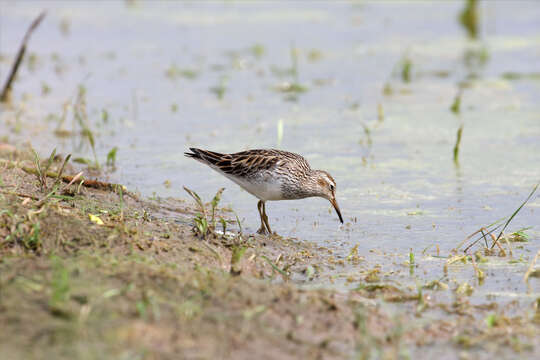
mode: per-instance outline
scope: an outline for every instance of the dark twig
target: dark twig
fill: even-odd
[[[453,160],[456,166],[459,166],[459,153],[462,136],[463,130],[463,124],[458,128],[457,133],[455,145],[453,151]]]
[[[484,233],[484,230],[486,229],[482,228],[481,231],[482,237],[484,240],[486,248],[488,247],[488,241],[487,243],[486,233]]]
[[[476,239],[468,246],[463,250],[465,254],[467,251],[481,240],[484,239],[487,248],[489,247],[487,244],[487,235],[492,235],[492,233],[503,226],[503,224],[502,223],[488,231],[489,227],[490,227],[494,225],[494,224],[482,228],[477,231],[469,236],[466,240],[468,240],[481,231],[482,235]],[[485,233],[483,232],[486,231]]]
[[[42,21],[46,14],[46,11],[43,11],[31,24],[25,35],[23,39],[20,47],[17,54],[16,59],[11,69],[11,71],[3,88],[0,97],[0,102],[6,102],[9,98],[11,91],[12,84],[14,80],[25,53],[26,49],[27,43],[32,33]]]
[[[456,251],[459,249],[472,238],[483,230],[487,231],[487,234],[501,226],[501,225],[498,226],[493,229],[488,231],[491,227],[496,225],[505,220],[505,218],[501,218],[493,223],[479,229],[465,238],[465,239],[461,241],[455,249]],[[467,247],[464,251],[465,252],[473,245],[475,244],[482,239],[482,235],[481,237],[473,241],[473,243]]]
[[[6,191],[0,190],[0,193],[10,195],[14,195],[20,197],[29,198],[35,200],[39,200],[39,198],[33,195],[21,193],[20,192]]]
[[[82,176],[78,175],[73,176],[60,174],[50,171],[43,174],[44,176],[55,179],[60,178],[63,182],[75,184],[81,184],[86,187],[89,187],[101,190],[106,190],[116,192],[121,186],[123,190],[123,193],[131,197],[137,201],[138,197],[130,192],[127,192],[127,190],[123,185],[119,184],[104,182],[96,180],[84,179]],[[35,168],[22,165],[18,163],[12,162],[8,160],[0,159],[0,165],[5,164],[14,166],[19,168],[25,172],[29,174],[38,175],[38,172]]]

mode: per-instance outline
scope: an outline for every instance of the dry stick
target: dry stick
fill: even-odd
[[[491,232],[490,235],[494,243],[492,244],[497,245],[497,246],[502,254],[502,256],[506,256],[506,252],[502,247],[495,237]]]
[[[123,185],[119,184],[103,182],[97,180],[81,179],[79,175],[72,176],[70,175],[62,175],[59,177],[59,174],[54,172],[48,172],[44,174],[48,177],[55,178],[60,178],[63,181],[68,183],[81,184],[85,186],[102,190],[116,191],[118,188],[122,188],[124,193],[129,196],[136,200],[138,200],[137,196],[127,191]],[[0,164],[5,164],[12,165],[19,168],[29,174],[38,175],[38,171],[34,168],[22,165],[8,160],[0,159]]]
[[[14,195],[20,197],[29,198],[35,200],[39,200],[39,198],[35,196],[28,194],[21,193],[17,192],[7,191],[0,190],[0,193],[10,195]]]
[[[32,23],[26,33],[17,54],[16,59],[11,69],[11,71],[1,93],[0,98],[0,102],[5,102],[8,100],[12,85],[19,67],[25,54],[26,48],[27,43],[32,33],[42,21],[46,14],[46,11],[43,11]]]
[[[84,184],[84,186],[98,189],[105,190],[116,191],[116,189],[124,186],[119,184],[110,183],[94,180],[84,179]],[[60,177],[63,181],[68,183],[74,180],[74,176],[68,175],[61,175]],[[38,172],[33,168],[28,167],[24,166],[19,167],[24,171],[31,174],[35,174]],[[45,175],[52,178],[58,178],[59,174],[52,172],[47,172]],[[74,183],[77,184],[82,183],[83,179],[75,180]]]
[[[536,262],[540,255],[540,250],[539,250],[532,261],[528,269],[523,278],[524,282],[527,282],[530,275],[533,271],[533,268]]]
[[[74,176],[72,180],[64,187],[63,191],[65,190],[74,183],[80,178],[82,177],[83,173],[82,171],[80,172]]]

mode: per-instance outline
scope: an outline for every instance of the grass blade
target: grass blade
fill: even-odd
[[[453,151],[453,159],[455,164],[458,165],[459,163],[459,154],[460,146],[462,135],[463,129],[463,125],[461,125],[458,130],[457,132],[456,141]]]
[[[531,192],[527,198],[525,200],[514,212],[506,222],[503,228],[493,243],[491,247],[491,249],[492,249],[501,237],[504,231],[512,220],[519,212],[523,207],[530,199],[534,194],[538,188],[540,184],[540,182],[533,187],[533,188]]]
[[[284,271],[278,267],[267,257],[263,255],[260,257],[265,260],[274,270],[281,274],[284,278],[284,279],[288,279],[289,277],[289,275]]]

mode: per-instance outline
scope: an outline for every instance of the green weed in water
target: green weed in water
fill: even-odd
[[[44,96],[48,95],[51,91],[51,89],[49,85],[44,82],[42,82],[41,94]]]
[[[290,81],[283,81],[280,85],[275,87],[275,91],[281,92],[287,94],[283,100],[290,101],[298,101],[298,95],[307,91],[309,91],[307,87],[301,84],[300,85],[298,74],[299,74],[298,65],[298,51],[292,44],[290,50],[291,64],[290,68],[283,69],[272,67],[272,71],[275,75],[280,76],[286,77],[290,76],[291,77]]]
[[[456,294],[468,296],[472,295],[473,291],[474,293],[474,288],[466,281],[461,284],[455,289]]]
[[[459,165],[459,154],[461,141],[462,137],[463,129],[463,125],[461,125],[458,129],[457,131],[456,140],[453,151],[453,160],[456,165]]]
[[[102,112],[102,119],[103,123],[107,123],[109,119],[109,115],[107,110],[105,109],[103,109]]]
[[[264,46],[261,44],[254,44],[250,49],[251,54],[256,58],[259,59],[264,55],[266,51]]]
[[[361,123],[364,133],[365,139],[365,143],[367,147],[371,147],[373,143],[371,133],[371,129],[366,125],[362,123],[362,125]],[[358,142],[362,145],[364,144],[364,139],[362,139]]]
[[[77,98],[74,107],[74,118],[81,128],[81,135],[88,140],[94,157],[94,162],[93,167],[100,169],[101,167],[99,163],[95,148],[95,141],[94,134],[90,128],[88,124],[88,118],[86,110],[86,89],[83,85],[79,85]]]
[[[223,99],[225,94],[227,90],[226,84],[228,79],[226,76],[222,76],[219,81],[218,85],[215,86],[210,88],[210,91],[215,94],[218,99],[221,100]]]
[[[540,80],[540,73],[524,73],[510,72],[506,72],[502,74],[502,78],[508,80],[521,80],[525,79],[536,80]]]
[[[466,66],[471,72],[471,76],[475,76],[477,71],[481,68],[486,65],[489,59],[489,54],[488,49],[484,46],[480,47],[472,47],[467,49],[464,54],[464,62]]]
[[[525,232],[526,230],[531,229],[531,227],[527,227],[527,228],[520,229],[512,233],[508,238],[509,241],[516,242],[528,242],[530,237],[530,235]]]
[[[296,83],[298,83],[298,51],[295,47],[295,46],[291,44],[290,52],[291,60],[291,69],[292,75]]]
[[[481,240],[485,240],[485,251],[491,252],[497,244],[503,254],[504,252],[500,246],[499,241],[503,236],[505,230],[513,219],[534,195],[540,185],[539,181],[533,188],[529,195],[513,213],[508,217],[502,218],[489,225],[482,227],[461,241],[455,249],[456,251],[468,241],[476,236],[479,236],[462,251],[466,252]],[[503,227],[496,238],[493,234],[494,232]],[[491,246],[488,245],[488,235],[493,239]],[[509,237],[504,237],[509,245],[512,240],[507,239]],[[523,231],[528,228],[523,229],[519,229]]]
[[[415,265],[415,257],[411,247],[409,254],[409,275],[411,275],[411,277],[414,273]]]
[[[533,189],[529,195],[526,199],[514,212],[508,219],[504,225],[501,231],[497,237],[494,241],[491,247],[492,249],[496,244],[499,239],[500,239],[504,232],[504,231],[513,219],[520,211],[526,203],[530,200],[537,190],[540,183],[537,183],[533,188]]]
[[[199,74],[196,70],[190,69],[182,69],[177,66],[173,64],[168,68],[166,69],[165,74],[166,77],[172,80],[174,80],[180,77],[192,80],[196,78]]]
[[[401,67],[401,77],[403,81],[403,82],[408,83],[411,81],[412,61],[407,57],[406,57],[402,60]]]
[[[387,96],[391,96],[393,93],[394,92],[392,87],[391,84],[387,82],[384,86],[383,89],[383,95]]]
[[[377,108],[377,117],[379,122],[383,122],[384,120],[384,112],[383,105],[380,103],[378,103]]]
[[[308,52],[307,57],[310,62],[316,62],[322,59],[323,57],[323,55],[321,51],[316,49],[313,49]]]
[[[108,152],[107,156],[106,165],[109,166],[114,167],[116,163],[116,157],[118,149],[119,148],[115,146]]]
[[[459,16],[459,20],[460,24],[464,27],[467,32],[468,36],[474,39],[478,37],[479,20],[478,9],[478,0],[465,0],[465,6],[461,12]]]
[[[279,85],[276,89],[277,91],[285,93],[296,94],[302,93],[308,91],[307,87],[295,82],[283,82],[283,83]]]
[[[450,109],[456,115],[460,113],[461,97],[461,90],[456,96],[454,99],[454,101],[451,106]]]

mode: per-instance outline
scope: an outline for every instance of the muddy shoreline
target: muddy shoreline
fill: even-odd
[[[42,201],[55,181],[50,177],[42,189],[38,177],[21,170],[22,165],[33,167],[32,154],[26,149],[3,144],[0,169],[0,328],[0,354],[2,358],[19,359],[69,358],[112,359],[121,356],[149,359],[203,358],[392,358],[446,354],[447,358],[486,358],[495,354],[534,357],[539,331],[540,312],[535,308],[516,316],[507,316],[504,308],[493,305],[474,306],[469,303],[466,294],[457,295],[451,305],[433,302],[429,290],[416,292],[366,279],[364,286],[349,292],[309,288],[326,266],[337,266],[331,252],[304,239],[242,235],[231,225],[233,236],[208,235],[204,240],[194,231],[193,220],[198,211],[192,200],[160,199],[137,199],[112,191],[72,185]],[[59,171],[61,156],[51,164],[51,171]],[[219,211],[219,215],[234,223],[230,213]],[[75,173],[75,169],[68,165],[65,173]]]

